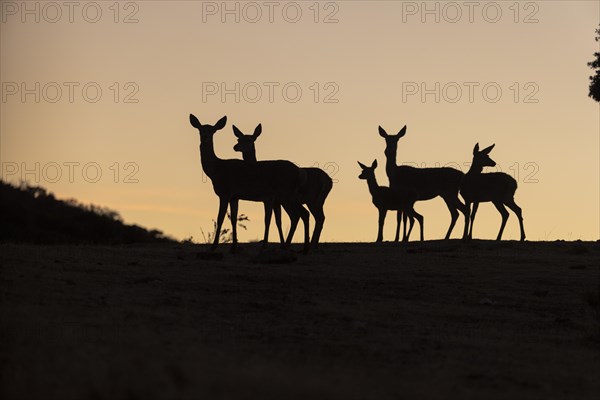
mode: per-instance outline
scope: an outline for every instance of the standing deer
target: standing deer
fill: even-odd
[[[525,241],[525,234],[521,208],[514,202],[514,195],[517,188],[517,183],[515,179],[506,173],[482,173],[483,168],[487,166],[493,167],[497,164],[488,155],[494,147],[494,144],[480,151],[478,142],[473,149],[473,159],[472,164],[469,170],[465,175],[462,183],[460,193],[465,200],[468,213],[470,210],[470,204],[473,203],[473,208],[470,214],[470,227],[468,233],[468,238],[472,239],[473,225],[477,210],[480,202],[492,202],[501,215],[502,220],[499,232],[496,241],[501,239],[509,214],[505,207],[506,204],[516,215],[519,221],[520,227],[520,240]]]
[[[407,127],[405,126],[395,135],[389,135],[380,125],[379,133],[385,140],[386,172],[389,179],[391,189],[398,190],[403,188],[414,190],[418,201],[429,200],[439,196],[443,198],[451,214],[451,221],[445,239],[449,239],[459,215],[458,209],[465,215],[465,228],[463,237],[467,236],[468,216],[468,210],[458,197],[461,181],[464,174],[460,171],[449,167],[435,168],[418,168],[407,166],[397,166],[396,161],[398,140],[405,135]],[[423,240],[424,223],[420,219],[421,240]]]
[[[216,249],[219,240],[220,230],[229,204],[231,217],[233,241],[231,251],[235,252],[237,245],[237,213],[239,200],[245,200],[261,202],[265,203],[265,230],[263,242],[263,247],[267,246],[270,221],[273,207],[281,205],[290,214],[290,218],[302,218],[305,229],[304,251],[308,252],[309,238],[309,215],[298,199],[299,188],[306,180],[306,173],[289,161],[278,160],[258,162],[252,166],[242,160],[218,158],[214,151],[213,135],[224,127],[226,123],[226,117],[221,118],[215,125],[202,124],[193,114],[189,117],[191,125],[199,130],[200,136],[200,152],[202,168],[207,176],[211,179],[215,193],[219,198],[219,208],[215,238],[210,250]],[[288,234],[287,245],[291,243],[292,236]]]
[[[400,222],[400,217],[402,214],[407,215],[410,220],[410,228],[407,235],[405,220],[404,229],[403,241],[407,241],[414,224],[414,217],[422,224],[423,217],[415,211],[413,207],[416,199],[416,193],[411,190],[402,189],[397,191],[392,191],[389,187],[379,186],[376,180],[375,171],[377,164],[377,160],[374,160],[370,168],[359,162],[358,163],[362,171],[358,178],[366,180],[373,203],[379,212],[378,229],[378,234],[376,242],[381,242],[383,239],[383,230],[385,218],[388,210],[397,210],[398,214],[396,240],[397,241]]]
[[[305,184],[300,187],[299,196],[301,203],[307,205],[316,222],[311,241],[311,245],[316,249],[318,245],[325,219],[325,215],[323,209],[324,203],[333,185],[332,180],[327,173],[318,168],[300,168],[306,172],[307,178]],[[244,135],[234,124],[233,131],[237,139],[234,150],[242,153],[244,161],[251,163],[257,163],[255,144],[256,139],[261,135],[262,128],[260,123],[255,129],[254,133],[250,135]],[[280,239],[283,244],[283,236],[280,217],[281,213],[279,206],[274,208],[275,217]],[[290,235],[293,235],[297,225],[298,219],[291,220]]]

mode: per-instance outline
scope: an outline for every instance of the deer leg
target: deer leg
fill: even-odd
[[[294,232],[300,217],[303,221],[304,225],[304,252],[307,253],[309,248],[309,212],[301,205],[303,204],[293,201],[284,205],[284,208],[290,217],[292,223],[290,229],[286,242],[286,247],[289,247],[291,244]]]
[[[228,205],[228,201],[225,197],[220,197],[219,205],[219,209],[217,219],[217,223],[214,240],[210,250],[213,251],[216,249],[219,243],[219,239],[222,226],[226,213]]]
[[[444,198],[444,200],[451,214],[451,222],[449,228],[445,237],[445,241],[449,239],[453,229],[455,225],[458,218],[459,214],[457,210],[459,207],[457,203],[461,202],[457,199],[459,198],[452,199],[448,198]]]
[[[234,199],[229,202],[230,208],[230,212],[232,228],[232,242],[231,253],[235,253],[237,248],[237,226],[238,204],[238,199]]]
[[[463,235],[463,239],[466,239],[468,235],[468,229],[470,217],[471,210],[470,209],[470,205],[466,204],[467,203],[463,204],[457,197],[457,202],[459,210],[463,213],[465,222]]]
[[[310,232],[309,234],[309,213],[302,205],[302,204],[294,200],[285,204],[284,203],[284,208],[290,217],[291,223],[290,231],[287,238],[286,243],[286,247],[290,247],[294,233],[298,222],[301,217],[303,221],[305,229],[304,246],[304,253],[308,252]]]
[[[315,219],[315,226],[311,240],[311,244],[314,249],[317,249],[323,227],[324,226],[325,216],[322,205],[314,205],[312,206],[307,204],[310,211]]]
[[[301,203],[298,203],[300,217],[303,221],[304,225],[304,253],[308,253],[309,251],[310,235],[309,227],[310,213],[303,207]]]
[[[474,202],[473,205],[472,210],[470,214],[470,225],[468,237],[470,239],[472,239],[473,233],[474,220],[478,209],[479,204],[478,202]]]
[[[520,227],[520,241],[524,241],[526,236],[525,234],[521,208],[513,201],[515,200],[511,198],[506,204],[516,215],[519,221]]]
[[[287,248],[291,244],[297,225],[299,221],[300,217],[298,210],[288,204],[283,206],[290,219],[290,227],[288,235],[285,244],[284,248]]]
[[[283,248],[285,244],[285,240],[282,228],[281,215],[281,206],[282,205],[278,204],[273,206],[273,211],[280,240],[281,247]]]
[[[401,226],[402,218],[403,214],[405,217],[404,234],[405,237],[406,231],[406,217],[404,212],[404,215],[402,211],[403,210],[398,210],[397,213],[397,218],[396,233],[394,241],[397,242],[399,241],[400,226]]]
[[[471,207],[471,203],[467,200],[465,204],[467,212],[465,213],[466,219],[463,236],[463,241],[467,241],[470,237],[469,223],[471,218],[472,218]]]
[[[493,203],[501,215],[502,217],[502,221],[500,229],[496,240],[500,241],[509,215],[509,214],[505,207],[503,203],[499,202],[493,202]]]
[[[264,219],[265,228],[262,247],[263,249],[267,247],[270,226],[270,222],[273,208],[273,203],[269,201],[266,201],[263,203],[264,205],[265,214]]]
[[[378,232],[378,234],[376,242],[382,242],[383,240],[383,231],[384,223],[387,212],[387,210],[383,208],[380,208],[379,211]]]
[[[419,223],[420,229],[420,241],[424,241],[424,217],[420,214],[413,208],[412,211],[415,217]],[[411,231],[412,229],[412,224],[411,226]],[[409,234],[410,236],[410,232],[409,230]]]
[[[315,228],[313,232],[313,236],[311,240],[311,243],[315,249],[317,248],[320,240],[321,233],[323,229],[326,217],[324,213],[324,204],[326,200],[328,195],[332,188],[332,182],[329,180],[321,184],[320,193],[316,200],[310,201],[311,205],[307,203],[310,211],[313,215],[315,219]]]
[[[404,225],[404,229],[403,242],[408,242],[409,237],[410,233],[411,232],[414,225],[414,219],[413,210],[409,209],[403,211],[404,216],[403,219]],[[407,232],[407,222],[410,221],[410,227]]]
[[[471,203],[467,201],[465,204],[464,210],[463,212],[465,216],[465,222],[463,236],[462,240],[468,240],[470,237],[469,225],[471,217],[472,217],[471,210]]]
[[[302,213],[297,206],[289,205],[286,211],[288,213],[288,217],[290,217],[290,230],[288,236],[287,244],[291,244],[293,239],[296,232],[296,228],[298,227],[298,223],[300,220]],[[302,204],[300,207],[303,209]]]

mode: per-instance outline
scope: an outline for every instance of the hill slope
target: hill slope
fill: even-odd
[[[25,185],[15,186],[0,180],[0,242],[32,243],[41,244],[64,244],[68,243],[113,244],[164,242],[173,241],[158,230],[148,230],[139,226],[125,224],[117,212],[109,209],[92,205],[83,205],[74,200],[57,200],[54,195],[42,187]]]

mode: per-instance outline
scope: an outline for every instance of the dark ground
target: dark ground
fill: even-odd
[[[0,398],[5,399],[307,399],[322,398],[351,399],[425,398],[438,399],[596,399],[600,391],[600,317],[589,303],[598,302],[600,243],[564,242],[433,242],[408,244],[324,244],[320,253],[298,256],[298,261],[290,264],[252,264],[247,261],[258,252],[258,245],[244,245],[244,253],[210,261],[196,258],[201,246],[164,244],[120,246],[58,246],[0,245]]]

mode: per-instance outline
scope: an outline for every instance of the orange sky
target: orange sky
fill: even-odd
[[[214,138],[218,156],[236,159],[232,123],[248,134],[261,122],[264,130],[256,145],[258,159],[289,159],[302,166],[325,165],[337,181],[326,204],[327,221],[321,238],[326,241],[370,241],[376,238],[377,216],[364,181],[359,181],[357,160],[367,163],[379,159],[378,182],[386,186],[384,143],[376,131],[379,124],[393,134],[407,124],[407,134],[399,143],[398,163],[408,162],[427,167],[452,163],[466,171],[474,144],[497,144],[491,155],[502,171],[518,177],[517,202],[523,209],[528,240],[597,240],[599,236],[599,105],[587,97],[589,69],[586,65],[598,48],[593,36],[600,20],[598,1],[478,2],[470,8],[462,2],[393,2],[389,1],[295,2],[227,2],[227,11],[221,2],[159,1],[78,3],[71,9],[59,2],[2,2],[0,46],[2,93],[0,116],[2,178],[15,182],[22,177],[51,189],[60,198],[72,197],[118,210],[128,222],[159,229],[180,239],[190,237],[201,241],[200,228],[208,229],[217,212],[218,201],[209,182],[204,182],[199,160],[197,131],[188,124],[189,112],[208,124],[227,114],[229,124]],[[425,216],[427,239],[443,238],[450,218],[442,199],[416,204],[416,209]],[[495,238],[501,218],[491,203],[480,206],[475,229],[476,238]],[[241,242],[262,237],[262,205],[243,201],[239,210],[250,216],[249,230],[240,232]],[[518,239],[518,222],[512,213],[505,231],[505,239]],[[393,238],[394,217],[388,217],[385,239]],[[462,235],[462,219],[455,229],[453,238]]]

